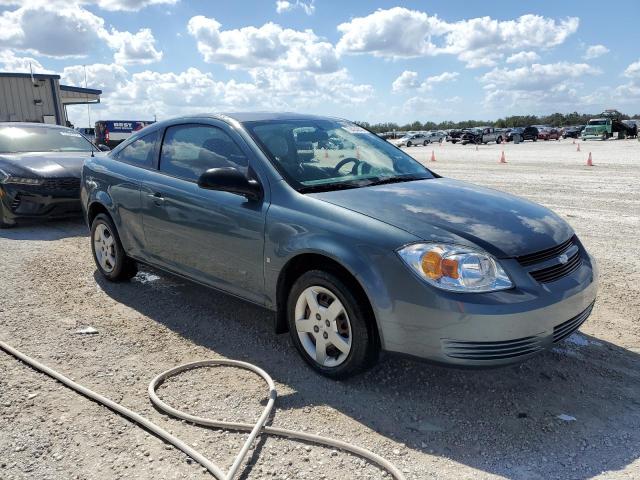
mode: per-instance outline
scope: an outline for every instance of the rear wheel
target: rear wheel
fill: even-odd
[[[98,214],[92,222],[91,233],[91,242],[94,259],[97,267],[101,274],[107,279],[115,282],[128,280],[137,274],[137,266],[135,262],[127,256],[123,248],[115,226],[110,217],[104,214]]]
[[[430,142],[426,140],[423,142],[423,146],[424,146],[426,147],[429,143]]]
[[[336,379],[350,376],[362,371],[375,363],[379,350],[372,321],[367,307],[338,276],[319,270],[312,270],[302,275],[293,285],[287,303],[287,315],[292,341],[303,358],[313,369],[325,376]]]

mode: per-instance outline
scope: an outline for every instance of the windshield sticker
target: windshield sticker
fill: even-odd
[[[60,132],[59,131],[60,135],[74,137],[82,137],[82,135],[78,133],[66,132]]]
[[[340,124],[343,130],[345,130],[350,133],[369,133],[365,129],[357,125],[353,124],[342,123]]]

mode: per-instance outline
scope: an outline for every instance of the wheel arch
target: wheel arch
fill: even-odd
[[[337,260],[321,253],[311,252],[304,252],[297,255],[288,260],[279,273],[276,288],[276,304],[275,327],[276,333],[284,333],[288,331],[287,315],[287,304],[288,294],[295,281],[303,274],[312,270],[322,270],[336,275],[345,283],[367,311],[378,346],[381,346],[381,334],[374,310],[365,289],[354,273]]]

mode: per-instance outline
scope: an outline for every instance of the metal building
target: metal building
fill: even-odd
[[[0,72],[0,122],[12,121],[46,123],[62,125],[67,125],[66,105],[74,104],[100,103],[101,90],[59,85],[60,75],[49,74],[9,73]]]

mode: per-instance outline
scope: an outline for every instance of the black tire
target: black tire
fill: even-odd
[[[406,146],[409,147],[413,146],[412,145],[411,141],[408,141]]]
[[[312,270],[305,273],[298,278],[292,287],[287,302],[287,319],[292,342],[304,360],[317,372],[332,379],[339,379],[352,376],[369,368],[377,362],[379,351],[375,322],[365,299],[354,294],[353,288],[349,288],[345,282],[338,276],[321,270]],[[344,360],[338,366],[328,367],[320,364],[308,354],[301,342],[296,327],[295,316],[296,304],[299,298],[307,288],[318,286],[328,290],[341,302],[347,315],[351,333],[351,344],[349,352]]]
[[[502,142],[502,137],[498,137],[496,140],[496,144],[501,144]]]
[[[533,140],[535,142],[537,142],[538,139],[536,138],[538,137],[534,137]]]
[[[119,282],[128,280],[135,276],[137,272],[137,266],[136,262],[127,256],[123,248],[116,228],[111,218],[105,214],[98,214],[94,219],[91,226],[91,245],[93,257],[97,267],[101,274],[108,280],[114,282]],[[97,230],[104,227],[113,239],[111,254],[114,259],[113,265],[109,264],[110,269],[103,266],[97,256],[95,238]]]
[[[426,140],[423,142],[423,146],[424,146],[426,147],[430,142]]]

